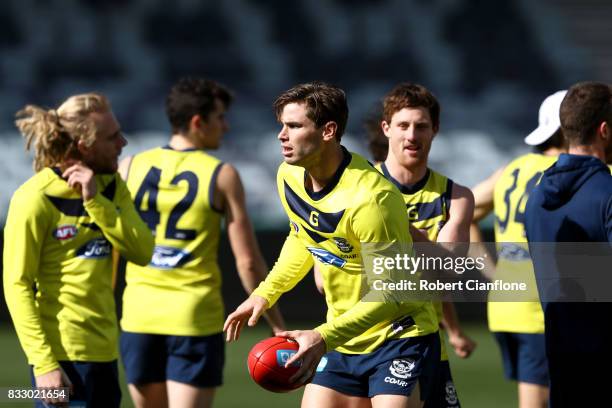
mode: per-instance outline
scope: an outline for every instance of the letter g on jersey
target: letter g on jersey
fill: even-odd
[[[319,213],[316,211],[311,211],[309,219],[309,222],[312,226],[316,226],[315,227],[319,225],[319,221],[318,216],[319,218]]]

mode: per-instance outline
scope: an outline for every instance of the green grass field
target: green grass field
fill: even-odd
[[[463,408],[491,407],[502,408],[517,406],[515,384],[504,381],[499,354],[493,339],[484,326],[467,326],[466,330],[478,343],[478,347],[473,356],[466,360],[460,360],[451,355],[451,364],[456,385]],[[225,384],[218,392],[215,406],[220,407],[263,407],[267,408],[284,407],[298,407],[301,396],[301,391],[285,394],[274,394],[260,388],[249,378],[246,366],[246,356],[251,346],[269,335],[264,325],[254,329],[248,329],[244,331],[239,342],[228,345],[226,352]],[[24,355],[20,348],[15,334],[11,326],[0,326],[0,388],[30,386],[29,374]],[[121,384],[124,386],[122,407],[132,407],[125,384]],[[32,404],[18,404],[11,402],[10,407],[32,406]],[[0,407],[7,405],[0,402]]]

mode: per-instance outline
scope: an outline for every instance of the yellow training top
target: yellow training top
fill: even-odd
[[[497,332],[544,333],[544,318],[536,287],[534,272],[525,235],[524,222],[524,212],[529,193],[537,185],[543,172],[555,163],[557,157],[531,153],[519,157],[506,166],[495,186],[494,191],[495,234],[497,244],[498,260],[496,268],[496,279],[502,279],[506,281],[526,282],[532,290],[528,293],[532,300],[518,302],[509,297],[505,302],[488,301],[488,317],[490,330]],[[494,292],[489,294],[490,301],[496,297]]]
[[[220,209],[213,208],[212,200],[216,177],[223,163],[201,150],[176,151],[168,147],[160,147],[135,155],[131,161],[127,182],[137,209],[155,235],[155,250],[151,263],[144,267],[129,263],[126,269],[126,288],[123,299],[122,329],[131,332],[173,335],[200,336],[221,332],[224,320],[224,310],[221,293],[221,275],[217,260],[221,214]]]
[[[153,248],[153,237],[135,210],[126,185],[117,174],[95,176],[98,191],[95,197],[85,202],[70,188],[57,169],[45,168],[22,185],[12,197],[5,227],[3,280],[5,297],[21,344],[36,376],[59,368],[58,360],[101,362],[117,359],[117,326],[112,283],[112,248],[117,249],[126,258],[145,265],[150,260]]]
[[[392,177],[384,163],[380,163],[375,167],[382,172],[384,176],[397,186],[403,196],[406,206],[410,223],[416,228],[424,231],[431,242],[437,242],[438,234],[449,218],[453,181],[440,173],[429,169],[423,179],[411,186],[404,185]],[[447,361],[448,357],[446,345],[442,330],[440,330],[441,354],[441,361]],[[434,301],[434,306],[438,319],[441,323],[443,317],[442,302]]]
[[[404,202],[398,190],[369,164],[363,157],[344,150],[344,159],[330,182],[320,192],[307,191],[304,186],[306,176],[304,168],[283,163],[279,168],[277,180],[280,198],[289,218],[293,230],[287,238],[277,262],[265,281],[261,283],[254,293],[267,299],[270,305],[274,304],[281,294],[289,290],[308,273],[316,260],[322,275],[328,312],[327,322],[314,329],[321,333],[328,348],[351,354],[361,354],[371,352],[389,339],[421,336],[438,331],[436,315],[431,302],[362,302],[360,293],[366,281],[363,269],[361,251],[362,243],[397,243],[409,248],[412,242],[409,232]]]

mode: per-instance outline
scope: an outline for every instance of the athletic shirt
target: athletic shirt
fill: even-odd
[[[123,298],[123,316],[121,322],[122,330],[130,332],[172,335],[199,336],[222,332],[224,310],[221,293],[221,275],[217,260],[221,212],[213,207],[213,195],[216,177],[222,164],[219,160],[200,150],[177,151],[167,147],[160,147],[137,154],[132,159],[129,169],[127,184],[135,203],[136,208],[155,235],[155,250],[151,262],[145,268],[128,262],[126,269],[126,287]]]
[[[97,194],[86,202],[62,178],[59,169],[45,168],[24,183],[14,194],[11,200],[4,233],[3,277],[5,298],[21,344],[35,375],[40,375],[59,367],[58,360],[106,362],[117,359],[117,324],[112,279],[112,248],[116,249],[126,258],[145,264],[150,260],[153,247],[153,238],[136,211],[125,184],[118,175],[96,175]]]
[[[531,153],[519,157],[506,166],[496,184],[494,188],[495,237],[497,244],[498,259],[495,279],[501,279],[505,281],[526,282],[531,289],[527,295],[522,295],[521,300],[528,296],[531,301],[516,302],[516,295],[507,295],[507,302],[491,301],[497,297],[494,291],[489,294],[488,311],[489,330],[497,332],[536,333],[544,333],[544,318],[536,287],[534,271],[527,244],[524,225],[524,213],[529,193],[537,185],[543,172],[557,161],[557,156],[547,156],[539,154]]]
[[[402,194],[407,210],[410,223],[416,228],[424,231],[431,242],[437,242],[438,234],[449,218],[453,181],[445,176],[428,168],[426,174],[423,179],[411,186],[404,185],[392,177],[384,163],[380,163],[375,166],[389,180],[396,185]],[[446,345],[442,330],[440,329],[441,361],[447,361],[448,357]],[[443,319],[442,302],[434,301],[434,306],[439,322]]]
[[[365,283],[361,252],[362,243],[385,243],[393,242],[409,250],[412,242],[408,229],[408,222],[402,197],[398,190],[378,172],[362,157],[343,149],[344,159],[329,183],[320,192],[312,192],[305,189],[306,174],[304,168],[283,163],[279,168],[277,182],[281,202],[289,218],[292,230],[288,236],[275,265],[265,281],[261,283],[254,293],[266,299],[272,306],[281,295],[295,286],[308,272],[316,261],[321,272],[328,310],[326,323],[315,328],[322,336],[328,348],[351,354],[369,353],[389,339],[413,337],[434,333],[439,329],[432,302],[373,302],[361,300],[361,292]]]

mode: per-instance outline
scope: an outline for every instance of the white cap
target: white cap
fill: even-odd
[[[524,141],[526,144],[535,146],[543,143],[551,137],[560,127],[560,116],[559,112],[561,103],[567,93],[567,90],[558,91],[546,98],[542,103],[539,110],[539,126],[527,136],[525,137]]]

